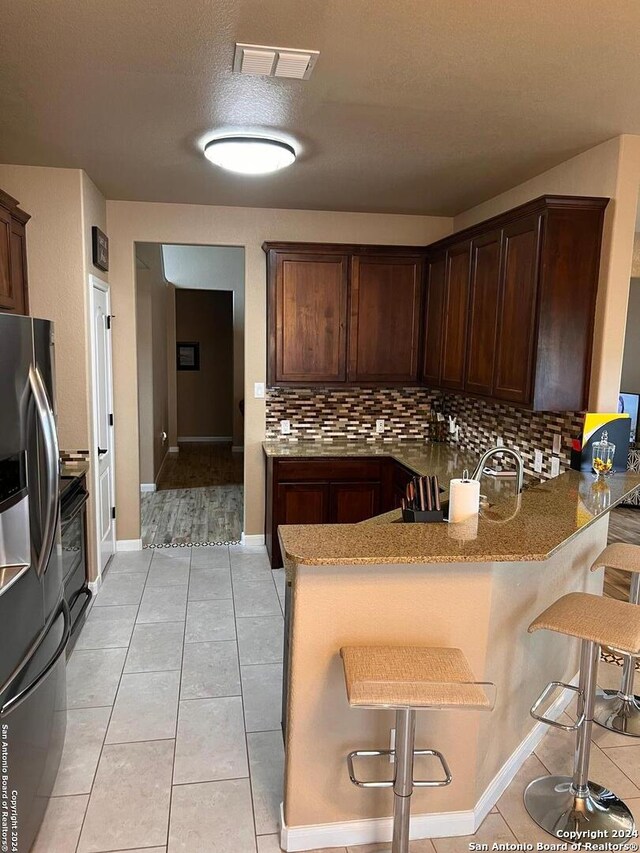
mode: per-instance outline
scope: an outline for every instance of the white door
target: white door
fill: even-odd
[[[99,570],[100,574],[116,550],[113,442],[113,397],[112,378],[110,297],[108,285],[91,275],[91,300],[92,322],[91,330],[92,346],[94,447],[92,451],[95,472],[94,479]]]

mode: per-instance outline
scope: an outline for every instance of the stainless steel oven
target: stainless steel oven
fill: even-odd
[[[88,499],[85,476],[61,477],[60,496],[62,556],[64,594],[71,616],[71,638],[68,648],[68,655],[71,651],[78,631],[84,622],[86,611],[92,596],[87,579],[87,547],[86,524],[86,507]]]

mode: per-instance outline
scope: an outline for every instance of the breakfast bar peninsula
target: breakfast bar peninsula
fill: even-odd
[[[526,628],[539,613],[565,593],[576,591],[602,593],[603,573],[589,570],[607,543],[608,511],[640,485],[640,474],[616,473],[604,481],[570,470],[555,479],[529,486],[517,496],[512,483],[497,490],[483,480],[482,491],[488,494],[476,524],[407,524],[398,510],[359,524],[281,526],[278,535],[287,577],[283,722],[286,755],[282,847],[291,851],[389,841],[391,834],[392,793],[383,789],[359,789],[350,782],[345,758],[351,750],[389,748],[394,712],[351,709],[347,701],[340,650],[344,646],[428,646],[461,648],[478,682],[493,682],[497,689],[495,706],[490,713],[426,711],[418,716],[416,747],[440,750],[447,759],[453,779],[448,787],[415,790],[412,807],[412,838],[472,835],[547,730],[529,716],[531,706],[549,681],[575,682],[578,664],[574,645],[550,631],[529,635]],[[445,489],[450,479],[460,475],[469,460],[455,451],[423,444],[420,450],[385,449],[417,473],[437,474]],[[573,697],[569,691],[559,691],[546,715],[559,716]],[[388,759],[379,759],[379,779],[391,776]],[[279,451],[277,443],[264,449],[267,455],[296,450]]]

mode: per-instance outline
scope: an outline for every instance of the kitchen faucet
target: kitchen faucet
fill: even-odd
[[[480,482],[485,467],[487,463],[493,456],[501,453],[510,455],[516,460],[517,490],[518,495],[523,491],[524,479],[524,465],[523,460],[518,451],[504,446],[497,446],[488,449],[481,457],[471,478]]]

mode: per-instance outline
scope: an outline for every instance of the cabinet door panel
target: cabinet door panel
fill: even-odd
[[[464,387],[469,291],[470,253],[470,242],[465,242],[448,249],[446,271],[446,304],[442,351],[441,386],[460,390]]]
[[[8,212],[0,208],[0,309],[7,310],[15,310],[15,301],[11,271],[11,217]]]
[[[445,314],[445,294],[446,254],[440,257],[434,258],[428,262],[426,293],[425,301],[426,305],[424,330],[422,379],[426,384],[436,386],[440,383],[441,373],[442,343]]]
[[[358,482],[352,483],[343,482],[330,484],[330,523],[339,523],[350,524],[359,522],[379,514],[380,510],[380,498],[381,488],[380,483],[366,483]]]
[[[325,483],[279,483],[277,487],[277,504],[278,510],[276,516],[277,524],[316,524],[329,523],[329,485]]]
[[[275,285],[275,299],[271,302],[275,313],[275,353],[276,365],[273,377],[274,382],[343,382],[346,378],[346,340],[348,265],[346,256],[278,254],[276,260]]]
[[[495,397],[513,402],[529,403],[532,391],[532,364],[536,326],[537,283],[541,220],[541,216],[533,216],[518,221],[504,228],[503,235],[502,268],[499,303],[494,392]]]
[[[499,287],[501,231],[495,231],[473,241],[472,248],[468,341],[465,389],[478,394],[490,395],[492,390],[494,365]]]
[[[352,263],[349,350],[349,381],[370,381],[413,382],[417,381],[419,345],[419,317],[421,301],[423,263],[420,258],[354,256]]]

